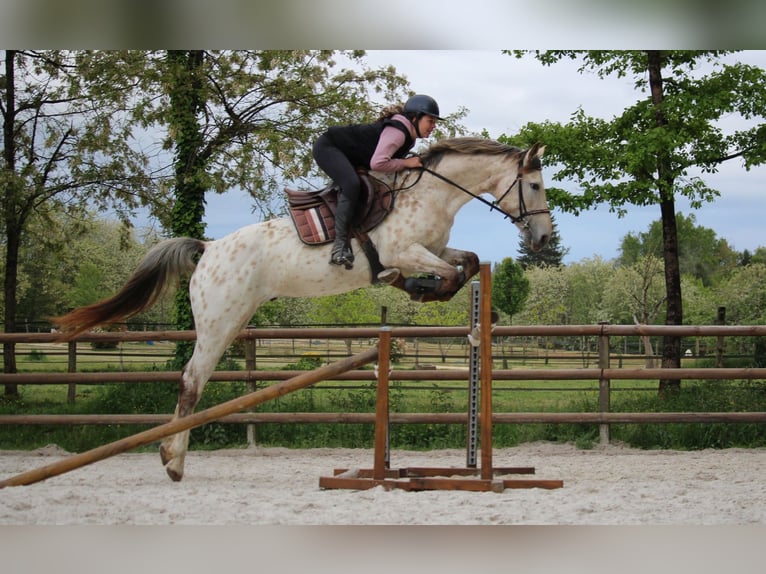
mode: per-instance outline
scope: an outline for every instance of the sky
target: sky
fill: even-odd
[[[611,78],[604,80],[589,72],[577,72],[577,62],[564,62],[546,67],[530,56],[518,59],[495,50],[373,50],[367,52],[367,61],[372,67],[392,65],[409,80],[411,90],[431,95],[438,101],[442,115],[466,108],[469,112],[462,122],[468,131],[478,133],[485,129],[493,139],[502,134],[514,134],[527,122],[557,121],[565,123],[580,106],[588,116],[610,120],[639,99],[631,78]],[[698,225],[712,229],[736,251],[766,246],[763,217],[766,212],[766,167],[745,170],[740,159],[724,163],[717,174],[703,176],[705,181],[722,195],[714,202],[694,211],[681,197],[676,200],[677,211],[686,215],[693,214]],[[626,234],[647,231],[652,222],[660,218],[659,206],[636,207],[629,204],[627,216],[620,218],[604,204],[577,216],[553,210],[562,249],[568,250],[563,262],[570,263],[599,257],[607,261],[618,256],[621,242]],[[515,227],[500,215],[474,199],[458,213],[450,238],[450,246],[476,252],[481,260],[496,263],[507,257],[517,258],[520,238]],[[249,197],[244,192],[232,191],[224,195],[208,194],[206,220],[208,237],[219,238],[255,220]],[[731,59],[766,68],[766,51],[748,51],[731,55]],[[552,182],[553,168],[548,172],[543,157],[543,175],[548,184],[574,191],[576,187],[570,182]],[[420,139],[420,144],[433,142]]]

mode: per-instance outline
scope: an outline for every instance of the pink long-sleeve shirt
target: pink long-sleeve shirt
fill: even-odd
[[[370,167],[372,171],[387,172],[396,172],[404,169],[404,160],[392,157],[395,152],[405,144],[405,137],[401,130],[391,126],[386,126],[382,131],[375,151],[370,161]],[[417,137],[414,127],[408,118],[400,114],[396,114],[391,118],[399,121],[409,129],[413,142]]]

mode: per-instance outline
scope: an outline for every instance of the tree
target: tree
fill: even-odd
[[[505,258],[500,263],[495,265],[492,274],[491,295],[493,306],[507,314],[511,325],[514,315],[521,311],[529,295],[530,285],[522,267],[511,258]],[[507,341],[504,337],[501,341],[503,361],[503,368],[507,368],[507,356],[511,353],[511,349],[504,347]]]
[[[525,275],[522,266],[510,258],[505,258],[500,263],[496,264],[492,274],[492,302],[495,307],[509,316],[509,323],[512,319],[523,307],[529,294],[530,288],[529,281]]]
[[[319,297],[311,300],[311,310],[307,316],[312,322],[327,325],[347,324],[356,325],[367,325],[379,322],[380,316],[380,310],[371,297],[367,289],[357,289],[352,291],[331,296]],[[345,339],[348,355],[352,355],[352,339]]]
[[[651,254],[642,257],[632,265],[618,268],[607,285],[607,294],[605,301],[613,316],[624,322],[632,321],[637,324],[652,324],[661,312],[665,301],[665,297],[662,287],[662,263],[660,259]],[[649,336],[642,336],[648,357],[646,366],[650,368],[654,366],[653,349]]]
[[[521,266],[525,270],[532,266],[561,266],[563,263],[563,259],[569,251],[569,248],[563,249],[560,244],[561,239],[555,221],[555,217],[551,215],[551,220],[553,225],[550,239],[547,245],[539,251],[532,251],[531,247],[527,242],[522,239],[519,244],[519,253],[518,262]],[[502,136],[498,140],[507,139]]]
[[[761,263],[755,263],[744,267],[738,268],[714,290],[718,306],[726,306],[727,314],[727,320],[735,324],[766,324],[766,265]]]
[[[207,87],[205,83],[204,52],[200,50],[184,51],[172,50],[167,53],[166,83],[169,99],[168,128],[172,135],[175,154],[173,188],[174,201],[170,214],[170,231],[173,236],[184,236],[204,239],[205,194],[209,186],[207,171],[208,155],[202,152],[205,144],[204,130],[198,119],[204,114],[207,102]],[[175,322],[178,329],[190,330],[195,328],[187,284],[181,289],[176,290],[174,308]],[[173,367],[181,370],[191,357],[194,341],[180,341],[176,344]]]
[[[126,221],[131,210],[150,201],[150,183],[144,156],[131,147],[133,96],[144,86],[135,80],[138,70],[133,60],[115,52],[22,51],[7,50],[2,53],[4,66],[0,80],[0,120],[2,124],[2,158],[0,166],[0,209],[5,242],[4,325],[6,333],[17,331],[17,292],[20,249],[33,216],[43,221],[58,212],[68,213],[75,221],[89,208],[114,209]],[[15,345],[7,342],[4,346],[4,371],[16,372]],[[15,385],[5,385],[5,395],[18,395]]]
[[[529,295],[521,312],[517,314],[517,320],[522,324],[562,324],[566,321],[567,301],[569,294],[569,287],[563,267],[533,267],[524,272],[530,284]]]
[[[705,184],[700,174],[714,173],[721,163],[738,158],[746,169],[766,162],[766,94],[762,87],[766,78],[764,70],[740,63],[722,64],[718,61],[725,52],[709,51],[650,51],[557,51],[537,52],[536,57],[545,65],[551,65],[565,58],[582,60],[580,71],[592,70],[602,78],[611,75],[634,77],[636,89],[642,92],[640,99],[610,121],[587,116],[583,109],[575,110],[568,125],[551,122],[525,125],[516,139],[523,142],[545,141],[547,157],[562,168],[553,176],[555,181],[572,181],[581,189],[577,194],[549,187],[549,203],[563,210],[575,213],[604,203],[621,216],[627,212],[626,205],[656,205],[660,206],[666,299],[666,323],[673,326],[683,324],[681,280],[675,198],[678,194],[688,198],[694,208],[713,201],[719,193]],[[670,336],[663,339],[662,367],[680,368],[681,342],[679,337]],[[680,381],[660,380],[660,390],[679,388]],[[706,74],[698,69],[704,64],[709,70]],[[735,118],[742,122],[721,122]],[[726,130],[727,125],[737,126]]]
[[[154,60],[163,81],[164,96],[157,105],[146,105],[146,121],[168,122],[167,148],[173,148],[175,153],[173,175],[168,177],[175,199],[170,218],[164,220],[172,234],[203,238],[205,193],[209,191],[223,192],[234,187],[248,190],[263,217],[271,217],[285,208],[277,189],[286,182],[305,176],[314,170],[310,147],[317,135],[330,124],[372,119],[377,111],[368,94],[373,90],[394,101],[404,98],[405,81],[391,68],[370,70],[363,66],[364,52],[298,51],[169,51],[165,60]],[[177,291],[176,302],[179,328],[193,328],[193,319],[186,289]],[[192,347],[179,344],[175,361],[179,368],[189,359]],[[357,64],[357,71],[336,66],[336,57]]]
[[[615,272],[615,262],[608,262],[599,257],[591,259],[584,259],[566,266],[563,270],[568,287],[567,292],[570,296],[566,300],[566,321],[571,324],[594,324],[611,319],[610,315],[604,304],[605,295],[609,281]]]
[[[738,265],[742,266],[746,266],[753,263],[759,263],[766,264],[766,247],[761,246],[756,249],[752,254],[749,250],[745,249],[740,256],[738,261]]]
[[[761,263],[754,263],[747,266],[738,268],[714,291],[718,305],[726,308],[727,321],[737,324],[766,324],[766,265]],[[766,337],[754,337],[755,353],[754,359],[757,365],[763,365],[766,360]],[[744,341],[740,339],[736,342],[741,345]],[[741,348],[737,352],[745,351]]]
[[[681,275],[689,275],[699,278],[705,286],[711,286],[729,273],[737,264],[737,254],[729,245],[726,239],[718,238],[714,230],[697,225],[694,213],[686,216],[678,212],[676,218],[678,237],[678,256]],[[636,262],[642,257],[649,255],[662,259],[662,222],[658,220],[652,223],[648,231],[635,234],[629,232],[623,240],[619,259],[620,265],[630,265]]]

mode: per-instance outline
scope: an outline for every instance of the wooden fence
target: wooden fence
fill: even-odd
[[[609,425],[619,423],[639,424],[692,422],[766,423],[766,412],[693,412],[634,413],[610,412],[613,380],[743,380],[766,379],[766,368],[725,368],[721,367],[665,369],[661,368],[612,368],[611,337],[662,337],[667,336],[716,338],[719,350],[725,337],[766,337],[766,326],[667,326],[598,324],[594,325],[527,326],[495,326],[492,337],[595,337],[598,341],[597,366],[592,368],[521,368],[492,370],[492,380],[521,381],[598,381],[599,412],[493,412],[492,419],[495,424],[560,423],[591,423],[600,425],[602,441],[609,441]],[[210,381],[245,381],[251,389],[260,382],[283,380],[293,376],[295,372],[256,370],[255,365],[256,341],[267,339],[333,339],[376,340],[380,334],[380,327],[358,328],[248,328],[238,336],[245,342],[246,369],[238,371],[215,371]],[[180,372],[77,372],[77,346],[72,341],[69,346],[69,372],[0,374],[0,384],[36,385],[41,384],[68,384],[72,398],[78,384],[129,383],[179,380]],[[0,424],[66,425],[97,424],[163,424],[170,420],[170,415],[122,414],[84,415],[40,415],[0,415]],[[220,422],[253,424],[264,423],[374,423],[375,413],[270,413],[248,412],[228,415]],[[78,342],[174,341],[195,340],[194,331],[145,331],[141,332],[91,333],[80,336]],[[463,369],[417,369],[393,370],[388,378],[392,381],[468,381],[469,373]],[[469,327],[392,327],[391,338],[466,338],[470,333]],[[397,424],[443,423],[466,425],[468,413],[390,413],[390,423]],[[51,343],[56,341],[56,334],[0,333],[0,343]],[[375,381],[373,371],[353,370],[327,380]]]

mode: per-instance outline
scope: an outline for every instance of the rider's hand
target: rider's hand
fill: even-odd
[[[423,165],[420,157],[416,155],[408,157],[404,160],[404,164],[406,168],[418,168],[423,167]]]

